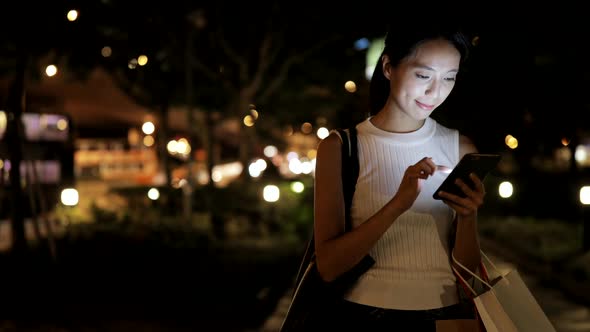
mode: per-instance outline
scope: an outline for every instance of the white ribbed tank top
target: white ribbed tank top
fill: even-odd
[[[414,310],[431,309],[454,304],[458,302],[455,278],[450,265],[449,234],[454,215],[454,211],[443,203],[432,198],[433,193],[448,174],[438,173],[423,182],[421,192],[412,207],[398,218],[376,244],[370,253],[376,261],[375,265],[361,277],[353,288],[345,297],[348,301],[384,308]],[[387,132],[375,127],[368,119],[357,125],[360,170],[351,210],[353,225],[357,226],[372,216],[390,200],[396,192],[407,167],[416,163],[424,157],[432,157],[435,164],[454,167],[459,159],[459,134],[457,130],[446,128],[431,118],[427,118],[423,126],[416,131],[404,134]]]

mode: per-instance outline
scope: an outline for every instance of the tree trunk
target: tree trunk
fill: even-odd
[[[21,180],[20,166],[22,162],[22,149],[23,131],[21,117],[25,103],[25,81],[27,58],[26,54],[21,54],[17,60],[16,75],[9,92],[7,103],[7,118],[6,139],[7,145],[11,147],[9,150],[9,157],[11,166],[9,175],[10,181],[11,203],[12,250],[15,254],[19,255],[26,252],[27,246],[24,224],[24,195]]]
[[[253,138],[256,134],[256,128],[257,124],[255,119],[253,127],[246,127],[241,125],[239,133],[240,138],[239,145],[239,160],[243,166],[243,170],[238,180],[243,182],[249,180],[248,166],[252,158]],[[239,96],[235,104],[235,108],[234,112],[237,113],[238,118],[242,119],[245,115],[249,115],[250,108],[250,104],[252,104],[253,98],[253,93],[243,91]]]
[[[168,129],[168,99],[161,102],[159,114],[160,120],[160,125],[159,132],[157,138],[157,145],[160,163],[160,166],[164,174],[165,183],[165,187],[168,192],[165,194],[170,195],[172,191],[167,189],[170,188],[172,181],[171,177],[170,158],[167,151]],[[173,213],[173,206],[167,203],[166,208],[166,213]]]
[[[194,86],[193,81],[193,72],[190,68],[193,55],[193,45],[194,29],[190,26],[188,31],[185,48],[185,58],[187,70],[185,72],[185,93],[187,113],[188,142],[192,150],[195,146],[193,103],[193,98],[194,94],[193,90]],[[190,222],[193,210],[193,193],[195,184],[193,172],[194,160],[193,155],[193,151],[191,150],[186,161],[187,171],[187,184],[182,188],[183,196],[183,214],[186,222]]]
[[[250,128],[240,128],[240,134],[239,159],[243,167],[243,171],[240,177],[242,180],[246,180],[249,176],[248,169],[251,158],[251,151],[252,147],[251,144],[251,140],[252,132],[256,129]]]
[[[215,204],[223,204],[214,200],[217,195],[215,195],[215,184],[213,180],[213,167],[220,162],[219,157],[219,150],[214,133],[215,123],[214,117],[211,111],[206,112],[202,130],[203,132],[202,138],[204,145],[206,148],[206,163],[209,180],[206,186],[206,195],[204,195],[205,205],[210,217],[210,219],[213,235],[218,239],[226,239],[225,221],[224,216],[219,212],[223,209],[217,207]]]

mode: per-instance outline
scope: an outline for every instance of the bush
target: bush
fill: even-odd
[[[541,219],[530,217],[498,217],[489,216],[480,218],[479,223],[480,231],[483,236],[487,236],[528,256],[544,262],[557,262],[570,257],[581,249],[581,239],[580,235],[582,232],[581,225],[554,219]]]

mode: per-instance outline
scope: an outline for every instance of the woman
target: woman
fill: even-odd
[[[475,176],[471,179],[475,185],[472,189],[460,180],[457,184],[468,197],[464,198],[442,192],[443,201],[433,199],[432,195],[447,175],[443,170],[454,167],[465,153],[476,152],[474,143],[454,129],[446,128],[430,117],[433,111],[444,102],[454,88],[461,64],[466,59],[469,43],[463,34],[423,24],[416,28],[393,29],[388,32],[384,49],[371,80],[371,106],[376,113],[357,125],[360,170],[351,210],[354,229],[344,233],[344,204],[342,196],[340,139],[335,132],[321,142],[318,148],[316,169],[314,227],[318,270],[325,281],[333,280],[356,264],[368,253],[376,260],[375,265],[362,276],[344,298],[340,307],[334,310],[343,327],[354,327],[364,331],[387,330],[434,330],[435,319],[472,318],[472,313],[463,311],[459,299],[456,279],[452,270],[451,255],[474,272],[480,263],[480,250],[477,231],[477,213],[486,193],[482,181]]]

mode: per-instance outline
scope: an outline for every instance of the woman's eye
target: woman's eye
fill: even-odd
[[[454,82],[456,79],[456,77],[447,77],[446,76],[445,81],[450,81]]]
[[[419,74],[417,72],[416,76],[417,78],[422,79],[429,79],[430,77],[430,76]]]

